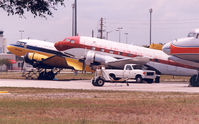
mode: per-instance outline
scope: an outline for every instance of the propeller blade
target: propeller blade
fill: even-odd
[[[21,70],[24,70],[24,66],[25,60],[23,56],[22,59],[23,57],[23,61],[21,66]]]

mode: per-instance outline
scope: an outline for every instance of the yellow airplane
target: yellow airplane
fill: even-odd
[[[31,64],[35,69],[36,67],[37,71],[39,74],[37,78],[43,80],[53,80],[56,75],[57,74],[63,69],[67,68],[68,69],[73,69],[79,71],[86,71],[90,72],[92,71],[89,66],[87,66],[82,62],[81,62],[77,59],[75,59],[73,55],[70,54],[57,51],[55,47],[54,48],[54,43],[38,40],[28,39],[24,39],[16,42],[16,44],[11,44],[7,46],[7,48],[9,51],[17,56],[22,57],[24,57],[24,61],[29,64]]]

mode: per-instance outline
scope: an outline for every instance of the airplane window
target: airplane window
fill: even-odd
[[[128,54],[129,58],[131,55],[132,54]]]
[[[110,49],[109,53],[113,54],[113,51],[111,50]]]
[[[16,44],[19,45],[20,45],[20,42],[18,40]]]
[[[97,48],[93,47],[90,49],[94,50]]]
[[[123,53],[122,52],[118,52],[118,55],[122,55]]]
[[[99,50],[102,52],[104,52],[104,49],[102,48]]]
[[[17,42],[16,44],[21,46],[25,46],[26,44],[26,43],[18,41]]]
[[[21,42],[20,44],[21,46],[25,46],[25,43]]]
[[[197,34],[196,38],[199,39],[199,34]]]
[[[195,37],[196,35],[196,33],[192,32],[191,31],[188,35],[188,37]]]
[[[69,42],[74,44],[75,42],[76,41],[72,40]]]
[[[69,39],[65,39],[65,41],[69,42],[71,40]]]

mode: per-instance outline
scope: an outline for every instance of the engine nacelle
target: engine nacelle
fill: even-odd
[[[98,54],[93,51],[88,51],[86,57],[85,61],[86,65],[105,65],[109,62],[117,60],[118,59],[116,59],[113,57],[104,55]]]
[[[33,67],[42,67],[43,66],[41,62],[43,62],[41,61],[48,58],[48,56],[43,55],[36,53],[27,53],[24,57],[24,61],[29,64],[33,65]]]

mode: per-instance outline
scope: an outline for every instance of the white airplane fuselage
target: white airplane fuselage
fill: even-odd
[[[104,57],[108,56],[119,59],[141,57],[149,58],[151,60],[146,64],[154,68],[163,74],[174,75],[193,75],[197,73],[194,66],[187,65],[183,64],[170,60],[170,56],[159,50],[156,50],[127,44],[115,42],[112,41],[95,38],[79,36],[75,36],[77,37],[69,37],[67,38],[63,41],[57,42],[55,45],[56,48],[61,51],[66,50],[69,52],[71,51],[71,54],[77,53],[76,56],[84,56],[86,55],[88,51],[92,51],[98,54],[103,55],[104,55]]]

